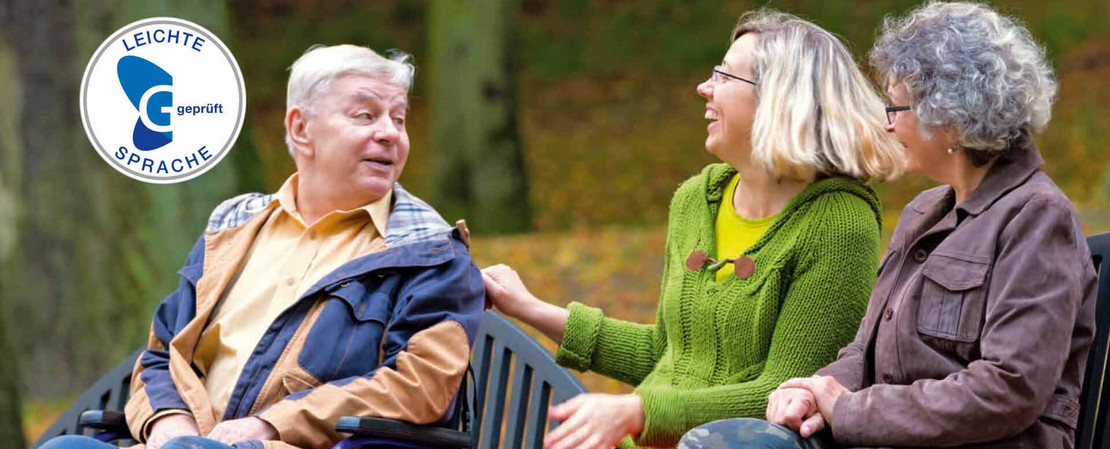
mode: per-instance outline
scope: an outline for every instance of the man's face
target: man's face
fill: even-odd
[[[312,153],[311,169],[313,175],[337,184],[337,191],[373,202],[383,197],[402,173],[409,151],[409,139],[405,126],[408,105],[407,93],[403,87],[363,75],[343,75],[335,80],[311,106],[305,130]]]

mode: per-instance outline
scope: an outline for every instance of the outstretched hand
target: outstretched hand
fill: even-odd
[[[549,414],[550,419],[563,421],[560,425],[550,432],[543,443],[549,449],[608,449],[617,445],[624,436],[640,434],[644,423],[644,413],[642,397],[634,394],[620,395],[591,393],[579,395],[561,404],[551,407]]]

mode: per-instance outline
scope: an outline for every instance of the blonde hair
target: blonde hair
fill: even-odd
[[[287,89],[287,110],[296,106],[310,112],[316,98],[326,91],[332,82],[343,75],[354,74],[363,74],[404,88],[407,92],[411,89],[415,71],[411,55],[395,50],[389,50],[384,57],[369,48],[353,45],[346,44],[332,46],[316,45],[312,46],[292,64]],[[287,129],[285,139],[290,155],[294,153]]]
[[[776,176],[811,182],[818,175],[845,175],[862,180],[891,179],[901,175],[904,165],[902,149],[893,136],[884,129],[885,117],[884,102],[857,66],[842,42],[830,33],[811,23],[789,14],[764,9],[742,15],[732,34],[733,42],[748,33],[755,33],[758,40],[753,55],[753,68],[758,102],[753,123],[751,160],[764,166]]]

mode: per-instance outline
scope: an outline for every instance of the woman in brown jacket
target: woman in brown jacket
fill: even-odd
[[[1096,276],[1076,212],[1064,194],[1040,168],[1043,162],[1032,138],[1047,126],[1056,85],[1043,51],[1019,23],[977,3],[929,3],[901,19],[889,19],[869,58],[886,84],[891,105],[888,109],[889,128],[905,146],[908,169],[946,185],[923,192],[904,209],[886,254],[866,314],[854,341],[814,377],[788,380],[770,395],[766,420],[731,420],[709,423],[686,434],[680,447],[758,447],[781,448],[864,446],[1073,448],[1082,377],[1094,330]]]

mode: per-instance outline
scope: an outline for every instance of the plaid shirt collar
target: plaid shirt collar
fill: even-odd
[[[393,205],[386,228],[385,241],[388,246],[393,247],[429,240],[437,236],[451,232],[453,228],[429,205],[403,188],[400,183],[395,183],[393,191]],[[225,201],[215,208],[209,219],[206,232],[213,233],[240,226],[248,221],[256,214],[279,200],[276,194],[267,194],[251,193],[238,196]]]
[[[394,202],[388,223],[385,238],[386,244],[391,247],[427,240],[435,236],[451,232],[453,228],[428,204],[405,190],[399,183],[395,183],[393,191]]]

